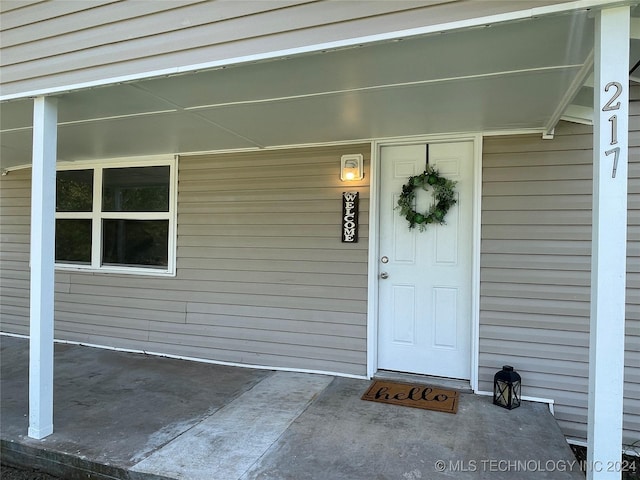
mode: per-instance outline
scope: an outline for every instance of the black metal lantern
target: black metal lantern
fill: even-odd
[[[512,366],[504,365],[502,370],[496,373],[494,377],[494,386],[493,403],[510,410],[519,406],[521,402],[521,376],[516,372]]]

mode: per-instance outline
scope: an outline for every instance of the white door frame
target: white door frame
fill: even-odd
[[[475,393],[478,389],[479,338],[480,282],[481,209],[482,187],[482,134],[469,134],[467,135],[431,135],[394,138],[374,141],[371,146],[369,236],[368,279],[367,336],[367,374],[369,378],[373,377],[378,368],[378,305],[379,243],[380,223],[379,219],[380,207],[379,203],[380,189],[380,155],[381,147],[422,143],[446,143],[466,141],[472,141],[474,145],[473,198],[474,203],[472,217],[473,226],[472,239],[472,267],[471,290],[472,300],[471,311],[472,315],[471,324],[471,366],[470,385]]]

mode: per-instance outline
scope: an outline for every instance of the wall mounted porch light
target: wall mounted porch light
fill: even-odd
[[[340,177],[342,181],[348,181],[361,180],[363,177],[363,155],[359,154],[352,154],[350,155],[343,155],[341,158],[341,170]]]

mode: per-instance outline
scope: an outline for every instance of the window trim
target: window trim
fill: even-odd
[[[143,275],[150,276],[176,276],[177,230],[177,218],[178,156],[162,156],[162,157],[92,161],[81,161],[62,164],[57,166],[56,171],[93,169],[93,197],[92,210],[88,212],[55,212],[55,219],[92,219],[91,264],[87,265],[55,262],[55,270],[64,271]],[[169,220],[168,235],[168,249],[167,268],[160,269],[154,268],[101,265],[102,235],[102,219]],[[103,170],[109,168],[123,168],[146,167],[152,166],[169,166],[169,212],[102,212],[102,184]]]

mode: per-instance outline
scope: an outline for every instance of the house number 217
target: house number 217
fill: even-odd
[[[615,111],[619,110],[621,105],[619,101],[616,101],[622,93],[622,85],[618,82],[613,81],[608,83],[604,88],[604,92],[609,92],[609,90],[615,89],[611,98],[605,104],[602,109],[603,112]],[[617,135],[617,124],[618,118],[616,114],[612,114],[608,121],[611,125],[611,138],[609,144],[611,146],[618,144]],[[604,152],[606,156],[613,154],[614,156],[612,174],[612,178],[615,178],[617,169],[620,151],[620,147],[614,147]]]

